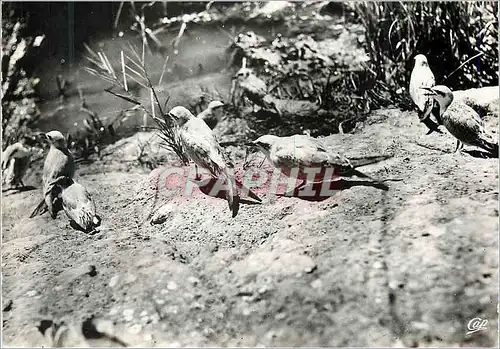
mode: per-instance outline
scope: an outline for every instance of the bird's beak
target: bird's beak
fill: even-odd
[[[179,118],[175,117],[177,116],[171,113],[167,113],[168,116],[173,119],[176,120]]]
[[[246,145],[246,146],[251,147],[255,147],[258,145],[253,141],[249,141],[251,142],[247,142]]]
[[[420,87],[420,89],[427,91],[429,91],[423,95],[429,96],[433,96],[438,94],[433,90],[431,88],[425,87]]]

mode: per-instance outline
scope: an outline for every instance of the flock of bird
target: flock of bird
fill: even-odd
[[[429,127],[430,132],[441,132],[438,126],[443,125],[457,140],[456,151],[460,151],[464,144],[478,147],[498,158],[498,141],[486,132],[482,119],[472,108],[460,101],[454,101],[452,90],[443,85],[435,85],[435,79],[425,56],[420,54],[415,57],[415,64],[411,76],[409,89],[410,95],[418,109],[419,120]],[[52,131],[45,134],[50,146],[43,168],[43,198],[30,217],[48,212],[54,219],[62,209],[70,219],[73,227],[86,232],[92,232],[100,225],[101,219],[96,213],[96,207],[87,189],[73,179],[76,167],[74,157],[68,149],[65,137],[58,131]],[[198,172],[198,167],[205,169],[215,180],[222,176],[229,184],[225,194],[233,217],[238,213],[241,189],[247,189],[234,178],[232,164],[214,135],[212,129],[217,121],[214,117],[214,110],[224,105],[221,101],[212,101],[207,109],[196,116],[183,106],[176,106],[167,113],[176,123],[176,136],[186,154],[195,164],[197,180],[201,177]],[[286,137],[264,135],[250,143],[264,153],[269,162],[286,176],[292,176],[292,169],[298,169],[298,179],[303,181],[296,189],[303,187],[307,181],[306,168],[332,168],[339,177],[349,177],[354,176],[367,178],[381,185],[383,189],[389,189],[386,185],[361,172],[356,168],[383,160],[388,157],[375,157],[356,163],[337,153],[327,150],[320,140],[307,135],[294,135]],[[31,150],[23,140],[6,147],[2,157],[2,167],[4,184],[15,187],[24,186],[22,180],[30,163]],[[260,107],[280,112],[277,107],[276,99],[268,94],[266,85],[251,69],[244,67],[235,74],[234,78],[246,98]],[[254,200],[262,201],[254,192],[247,191]]]

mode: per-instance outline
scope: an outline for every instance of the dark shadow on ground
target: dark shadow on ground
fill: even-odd
[[[23,186],[25,187],[14,188],[10,188],[3,190],[2,189],[2,193],[12,192],[11,193],[11,194],[15,194],[17,193],[29,191],[37,189],[36,187],[32,186]]]

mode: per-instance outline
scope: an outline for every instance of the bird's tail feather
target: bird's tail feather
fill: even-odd
[[[249,197],[259,202],[262,202],[262,199],[250,189],[244,186],[243,183],[242,183],[236,179],[235,180],[236,184],[240,190],[242,190],[246,193],[248,193]]]
[[[30,218],[34,218],[35,216],[40,215],[48,211],[48,207],[45,202],[45,199],[42,199],[41,201],[36,207],[33,211],[30,216]]]
[[[381,155],[377,156],[372,156],[356,158],[349,158],[349,161],[354,168],[365,166],[383,161],[393,157],[393,155]]]
[[[481,139],[480,142],[479,147],[487,151],[494,157],[498,157],[499,155],[499,148],[498,143],[497,143],[492,140],[491,141],[487,139]]]
[[[237,187],[235,179],[232,175],[227,172],[229,171],[225,171],[225,175],[229,183],[228,189],[226,192],[226,197],[228,201],[229,207],[231,209],[233,218],[237,215],[239,208],[239,203],[240,199],[237,191]]]
[[[382,189],[387,190],[390,188],[384,183],[379,180],[376,179],[359,171],[355,169],[353,169],[353,174],[359,177],[369,179],[374,182],[382,188]]]

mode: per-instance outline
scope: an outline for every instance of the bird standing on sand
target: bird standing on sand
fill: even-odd
[[[184,150],[195,163],[196,173],[196,178],[200,179],[198,172],[198,166],[208,170],[214,178],[218,178],[222,174],[226,177],[229,183],[226,195],[233,217],[235,217],[239,208],[239,197],[237,191],[236,183],[233,177],[229,172],[232,165],[225,157],[223,150],[215,138],[212,132],[203,119],[195,117],[190,111],[181,106],[177,106],[169,111],[168,115],[174,119],[179,127],[178,131],[178,135]]]
[[[62,177],[73,178],[76,168],[74,158],[70,151],[67,149],[66,140],[60,131],[51,131],[46,134],[46,136],[50,144],[50,148],[44,163],[43,173],[42,177],[43,183],[43,191],[44,199],[34,210],[30,217],[33,217],[40,213],[43,213],[47,209],[51,216],[54,220],[57,216],[57,211],[54,207],[55,200],[57,199],[57,192],[54,187],[54,183]]]
[[[440,108],[440,116],[446,129],[457,139],[457,144],[455,152],[461,150],[464,144],[471,146],[475,146],[487,151],[492,155],[498,157],[498,141],[486,132],[483,121],[476,111],[462,101],[453,101],[454,98],[453,93],[447,86],[442,85],[438,85],[431,88],[422,87],[422,90],[425,90],[427,95],[436,100]]]
[[[205,123],[211,128],[209,129],[214,129],[218,122],[219,121],[218,116],[216,113],[217,110],[221,110],[219,109],[224,106],[224,103],[218,100],[214,100],[209,103],[206,109],[201,112],[197,115],[197,117],[205,121]]]
[[[84,186],[76,182],[72,178],[66,177],[61,177],[53,184],[55,188],[54,192],[58,193],[62,208],[71,222],[72,226],[76,229],[89,233],[95,230],[96,227],[100,225],[101,219],[96,213],[96,206],[89,193]]]
[[[415,64],[411,74],[409,89],[410,97],[418,108],[418,114],[419,120],[425,124],[429,129],[428,135],[434,131],[442,133],[438,127],[441,122],[438,115],[434,115],[438,124],[429,118],[433,110],[434,104],[433,99],[425,94],[421,87],[432,88],[435,84],[435,77],[429,66],[426,56],[422,54],[420,54],[414,57]]]
[[[264,135],[251,143],[255,145],[263,152],[274,167],[279,169],[285,176],[290,177],[293,169],[298,169],[297,179],[302,180],[302,182],[296,189],[306,186],[307,176],[305,169],[310,168],[333,168],[336,175],[346,177],[356,176],[372,180],[381,186],[385,190],[389,189],[386,185],[357,170],[356,167],[368,165],[388,158],[390,156],[383,156],[368,158],[364,160],[360,159],[359,163],[354,165],[346,158],[339,154],[334,152],[328,152],[318,139],[305,135],[295,135],[287,137],[280,137],[272,135]]]
[[[3,183],[6,187],[15,188],[24,187],[23,179],[31,162],[31,157],[33,154],[32,150],[26,146],[26,139],[24,136],[20,141],[10,145],[6,148],[2,154],[2,179]]]

